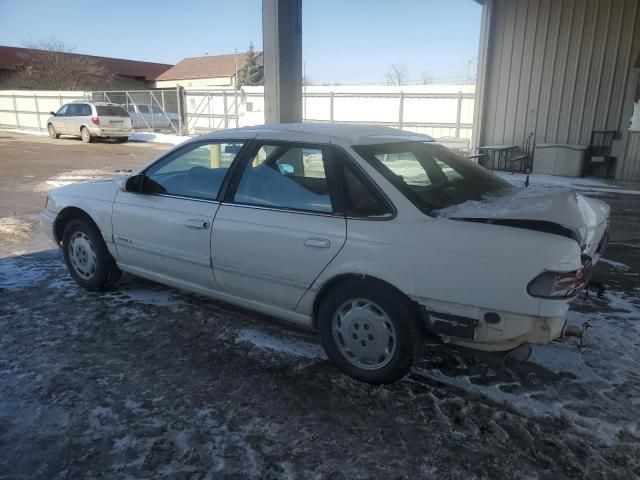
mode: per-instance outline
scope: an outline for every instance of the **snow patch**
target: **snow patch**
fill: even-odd
[[[20,129],[6,129],[4,128],[0,131],[10,133],[24,134],[38,136],[48,136],[48,133],[45,131],[32,130]]]
[[[640,195],[640,190],[628,189],[620,188],[612,186],[604,179],[591,177],[567,177],[532,173],[529,175],[530,187],[557,188],[566,188],[597,193],[611,193]],[[494,174],[502,178],[512,184],[518,187],[524,186],[527,175],[519,173],[500,172],[496,171]]]
[[[322,349],[319,345],[298,341],[293,341],[277,338],[260,331],[249,329],[243,329],[238,332],[236,339],[237,343],[245,342],[250,343],[260,349],[273,351],[299,357],[311,359],[327,359]]]
[[[31,225],[28,221],[20,218],[9,217],[0,218],[0,239],[8,241],[12,243],[18,243],[28,239],[30,237]]]
[[[616,269],[624,271],[627,271],[632,270],[628,266],[620,262],[615,261],[604,258],[600,258],[598,261],[606,264]]]
[[[36,187],[35,191],[43,192],[47,192],[51,189],[77,183],[94,181],[102,178],[118,176],[122,174],[102,170],[80,169],[61,173],[41,183]]]
[[[138,142],[143,142],[162,143],[178,145],[192,138],[190,137],[177,135],[157,133],[146,133],[140,132],[129,136],[129,141]]]

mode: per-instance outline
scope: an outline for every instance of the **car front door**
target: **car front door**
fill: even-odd
[[[80,128],[81,120],[79,116],[81,111],[82,104],[71,103],[68,106],[65,117],[65,132],[70,135],[80,136]]]
[[[293,311],[302,296],[321,272],[337,254],[344,244],[346,236],[346,221],[336,200],[335,189],[328,146],[268,142],[256,144],[252,153],[245,158],[245,165],[238,171],[239,179],[233,183],[214,220],[212,251],[215,279],[225,293],[286,310]]]
[[[55,129],[58,134],[67,134],[66,125],[66,115],[69,105],[70,104],[66,104],[59,108],[54,117],[52,121]]]
[[[153,273],[180,282],[210,289],[216,288],[211,265],[211,227],[219,205],[218,196],[228,169],[243,145],[242,140],[228,142],[204,141],[191,143],[170,153],[146,169],[138,179],[139,186],[135,187],[136,181],[128,182],[126,191],[118,190],[113,209],[112,221],[114,240],[120,262],[140,273]]]

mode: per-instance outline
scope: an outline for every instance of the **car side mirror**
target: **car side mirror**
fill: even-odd
[[[124,184],[123,191],[130,193],[142,193],[142,185],[144,177],[144,174],[137,174],[127,178]]]
[[[278,168],[281,174],[286,175],[290,175],[294,174],[294,167],[290,164],[282,163],[284,164],[278,164]]]
[[[50,115],[55,116],[56,116],[56,113],[52,111],[50,111]]]

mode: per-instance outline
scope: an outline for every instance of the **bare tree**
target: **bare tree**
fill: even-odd
[[[426,71],[422,71],[419,77],[419,80],[420,84],[425,85],[433,84],[434,82],[434,78]]]
[[[23,64],[18,76],[21,87],[26,88],[60,90],[67,90],[88,89],[96,87],[103,88],[109,86],[113,80],[113,75],[108,72],[105,67],[90,56],[72,54],[74,47],[66,44],[57,38],[52,37],[45,39],[25,42],[25,47],[31,49],[21,54]]]
[[[407,84],[409,77],[407,64],[392,64],[389,68],[385,74],[385,80],[387,85],[403,85]]]

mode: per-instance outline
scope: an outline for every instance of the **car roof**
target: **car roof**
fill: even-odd
[[[429,136],[378,125],[327,123],[288,123],[284,124],[275,124],[252,126],[218,131],[203,135],[197,138],[240,138],[245,137],[264,139],[321,142],[326,142],[327,140],[338,141],[352,145],[361,144],[388,143],[407,141],[434,142],[433,138]]]

